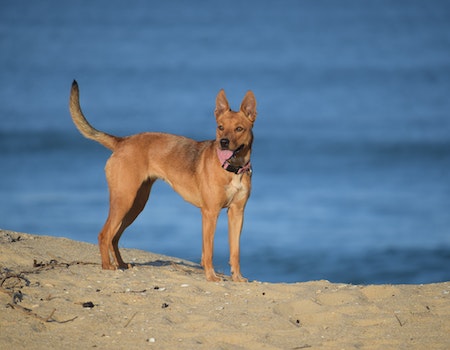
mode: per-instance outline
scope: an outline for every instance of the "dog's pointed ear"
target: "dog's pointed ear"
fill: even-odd
[[[226,97],[225,92],[223,89],[221,89],[218,94],[216,98],[216,107],[214,113],[216,117],[216,118],[225,112],[230,110],[229,104]]]
[[[246,94],[241,104],[240,110],[247,116],[252,123],[255,121],[257,115],[256,106],[256,100],[254,95],[252,91],[249,90]]]

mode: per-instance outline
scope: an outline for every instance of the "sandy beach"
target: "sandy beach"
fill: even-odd
[[[339,284],[322,281],[288,284],[274,284],[255,281],[247,283],[233,283],[227,275],[218,283],[206,282],[201,268],[195,263],[132,249],[122,249],[124,260],[134,264],[134,268],[124,271],[105,271],[101,269],[98,249],[96,245],[60,238],[34,235],[0,230],[0,348],[29,349],[84,349],[88,348],[111,349],[309,349],[450,349],[450,282],[422,285],[359,285]]]

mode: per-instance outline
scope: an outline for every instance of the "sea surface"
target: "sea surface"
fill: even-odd
[[[293,282],[324,279],[343,283],[426,283],[450,280],[450,5],[449,1],[355,1],[176,1],[2,1],[0,13],[0,228],[44,235],[59,236],[95,243],[108,213],[108,193],[103,169],[110,152],[95,142],[84,139],[73,126],[68,109],[69,90],[73,79],[79,82],[84,113],[96,128],[122,136],[144,131],[160,131],[184,135],[201,141],[215,137],[214,107],[216,94],[224,87],[233,110],[237,110],[247,89],[256,94],[258,106],[253,157],[253,192],[247,206],[241,244],[241,269],[248,279],[272,282]],[[201,211],[182,200],[165,182],[156,183],[146,209],[122,237],[120,247],[137,248],[199,262],[201,253]],[[226,212],[219,219],[215,243],[215,263],[217,270],[229,274]]]

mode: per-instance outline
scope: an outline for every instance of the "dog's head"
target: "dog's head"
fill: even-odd
[[[217,124],[216,139],[217,146],[220,151],[228,151],[234,155],[245,156],[251,148],[253,139],[252,128],[257,115],[256,108],[256,101],[252,91],[247,92],[241,104],[239,112],[235,112],[230,109],[224,90],[223,89],[217,94],[215,114]]]

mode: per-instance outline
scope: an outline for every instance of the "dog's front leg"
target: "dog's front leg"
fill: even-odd
[[[213,253],[214,235],[219,212],[205,209],[202,209],[202,255],[201,264],[205,270],[206,280],[215,282],[220,281],[220,278],[216,276],[213,266]]]
[[[230,261],[229,261],[231,268],[232,280],[235,282],[247,282],[247,279],[242,276],[240,270],[240,237],[243,225],[244,205],[232,204],[228,210],[228,225],[229,235],[230,257]]]

